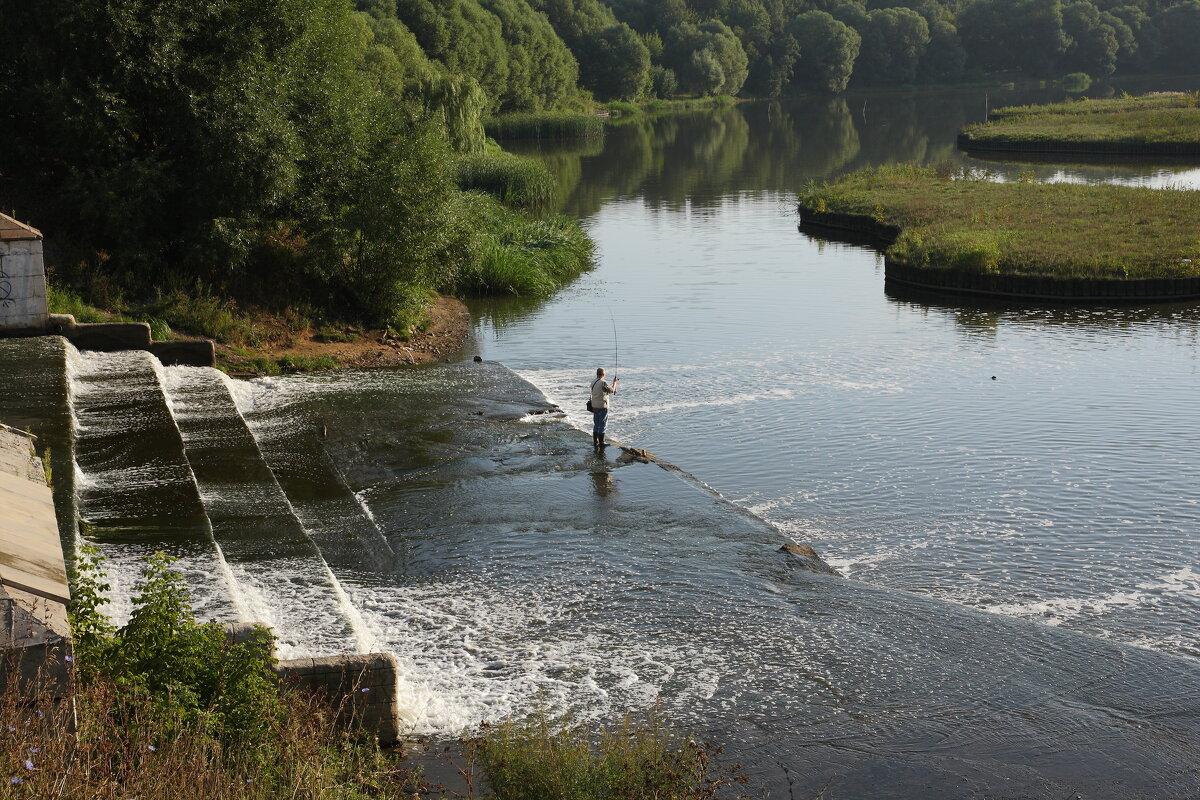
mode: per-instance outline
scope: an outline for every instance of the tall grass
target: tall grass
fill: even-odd
[[[535,297],[548,295],[593,265],[595,244],[577,222],[562,216],[539,218],[505,208],[484,194],[467,195],[468,216],[479,232],[476,258],[454,278],[453,289],[459,293],[479,295],[500,294]]]
[[[189,294],[177,290],[163,295],[147,305],[147,309],[154,317],[170,327],[209,337],[221,343],[259,345],[263,340],[263,334],[251,315],[240,308],[230,300],[204,292]]]
[[[556,729],[544,716],[530,723],[509,722],[487,728],[471,745],[483,768],[487,784],[497,800],[709,800],[726,788],[745,782],[737,766],[725,773],[714,769],[707,748],[672,729],[659,711],[654,711],[642,722],[627,716],[620,725],[591,736],[586,730]]]
[[[1200,93],[1173,93],[1097,100],[1085,99],[1041,106],[1033,105],[1001,108],[991,113],[989,122],[967,126],[961,133],[967,142],[975,145],[1061,142],[1074,144],[1095,143],[1139,145],[1165,143],[1200,143]]]
[[[903,229],[888,255],[911,266],[1000,274],[1059,278],[1110,279],[1200,277],[1200,241],[1194,225],[1200,217],[1200,192],[1105,185],[1045,184],[1033,182],[999,183],[980,172],[942,170],[902,165],[862,170],[829,183],[811,184],[799,195],[801,214],[832,212],[856,215]]]
[[[502,115],[485,120],[484,127],[487,135],[499,140],[508,139],[547,139],[551,140],[566,139],[598,138],[603,136],[604,128],[603,120],[599,117],[591,114],[560,112],[538,112]]]
[[[9,683],[0,701],[0,798],[83,800],[185,800],[273,800],[298,797],[307,800],[361,800],[365,797],[393,799],[411,798],[417,777],[340,725],[327,702],[314,695],[288,691],[281,694],[278,707],[251,710],[270,715],[265,735],[253,750],[224,744],[199,720],[162,714],[151,700],[109,680],[72,681],[67,695],[57,699],[50,690],[34,691]]]
[[[457,179],[459,187],[464,190],[474,190],[486,192],[508,206],[529,209],[545,209],[553,204],[556,192],[556,179],[546,166],[538,159],[501,152],[465,156],[460,158],[457,165]]]
[[[52,282],[48,282],[47,289],[47,298],[49,314],[68,314],[73,316],[78,323],[95,323],[107,321],[108,317],[104,312],[84,301],[80,295],[69,288],[58,285]]]

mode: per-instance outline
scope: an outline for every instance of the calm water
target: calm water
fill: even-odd
[[[583,218],[600,245],[600,266],[557,298],[533,309],[509,303],[479,303],[473,348],[516,369],[587,426],[580,399],[593,366],[614,364],[614,320],[623,391],[608,424],[614,435],[682,466],[731,499],[817,549],[850,576],[990,611],[1200,658],[1200,426],[1196,426],[1198,305],[1132,309],[1006,308],[884,293],[881,258],[869,248],[814,238],[798,231],[790,200],[802,183],[868,165],[949,159],[1010,174],[1032,168],[1044,179],[1200,187],[1198,165],[1074,166],[1003,164],[963,158],[952,147],[959,126],[983,117],[983,89],[901,97],[869,96],[808,103],[765,104],[630,124],[614,131],[601,152],[548,156],[568,187],[567,209]],[[987,91],[989,106],[1059,98],[1052,91]]]
[[[159,548],[178,556],[202,617],[265,621],[275,629],[283,657],[384,649],[400,659],[402,711],[417,734],[448,735],[539,708],[602,722],[654,703],[749,767],[755,797],[969,798],[1191,798],[1200,796],[1200,588],[1197,429],[1191,422],[1200,306],[1097,309],[990,308],[887,295],[875,252],[800,234],[789,201],[803,180],[887,160],[951,158],[954,131],[984,109],[983,91],[743,107],[627,124],[585,153],[554,152],[568,211],[585,219],[601,247],[599,266],[548,303],[480,303],[467,350],[506,363],[462,364],[235,381],[209,369],[164,368],[144,353],[81,354],[59,339],[0,341],[0,418],[36,430],[53,449],[58,507],[93,523],[87,534],[110,559],[115,616],[125,616],[139,556]],[[592,455],[579,425],[589,371],[618,360],[622,379],[611,432],[686,469],[696,478]],[[1039,167],[1046,177],[1172,184],[1198,180],[1191,166]],[[775,551],[789,538],[813,544],[851,579],[807,574]],[[991,105],[1032,98],[990,93]],[[571,416],[548,415],[544,394]]]

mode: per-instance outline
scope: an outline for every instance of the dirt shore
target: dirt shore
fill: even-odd
[[[348,341],[318,341],[316,331],[310,330],[294,336],[288,344],[247,349],[217,344],[217,363],[233,374],[262,374],[264,358],[279,364],[288,372],[288,360],[303,368],[359,368],[395,366],[436,362],[457,351],[466,340],[470,327],[470,313],[461,300],[446,296],[439,296],[430,309],[430,325],[425,331],[414,335],[406,341],[387,336],[386,331],[349,328],[339,331]]]

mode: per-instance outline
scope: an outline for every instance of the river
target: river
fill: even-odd
[[[275,627],[282,656],[386,649],[401,660],[403,710],[415,733],[439,736],[536,710],[603,722],[655,704],[747,766],[754,797],[991,797],[1185,798],[1200,795],[1200,560],[1195,351],[1200,305],[1091,309],[1003,307],[887,295],[875,251],[798,232],[792,199],[802,183],[873,163],[953,159],[1010,175],[1031,168],[1046,178],[1200,186],[1200,171],[1189,165],[992,165],[959,157],[952,148],[956,129],[995,105],[1056,97],[1055,90],[966,90],[756,104],[624,123],[601,144],[543,152],[559,174],[565,211],[584,219],[600,246],[598,267],[549,301],[474,302],[474,331],[456,364],[233,381],[211,370],[162,367],[146,354],[80,354],[58,339],[0,342],[0,417],[35,430],[52,449],[59,510],[79,511],[110,563],[116,616],[126,614],[138,556],[159,547],[178,556],[203,618],[261,620]],[[591,455],[581,408],[590,371],[602,363],[623,377],[609,432],[682,468],[693,477]],[[850,579],[807,574],[775,551],[788,539],[812,544]],[[542,393],[570,416],[546,414]]]

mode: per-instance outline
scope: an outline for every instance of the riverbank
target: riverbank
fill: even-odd
[[[1141,96],[1098,100],[1082,99],[1053,104],[1006,107],[992,112],[987,122],[968,126],[958,136],[958,146],[965,151],[1104,155],[1165,156],[1200,155],[1200,93],[1158,93]]]
[[[308,328],[295,334],[269,339],[277,343],[251,347],[220,344],[216,347],[217,365],[230,374],[241,376],[272,374],[319,369],[389,367],[437,362],[457,351],[466,339],[470,328],[470,313],[462,300],[441,294],[429,307],[427,324],[404,339],[385,329],[366,329],[350,326],[318,329]]]
[[[1160,190],[1105,185],[1041,184],[1027,180],[1000,184],[979,173],[899,166],[864,170],[828,183],[812,184],[799,194],[801,224],[867,236],[888,256],[888,277],[924,287],[985,294],[1070,300],[1121,300],[1179,299],[1200,296],[1200,249],[1189,221],[1200,218],[1200,191]]]

